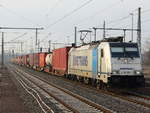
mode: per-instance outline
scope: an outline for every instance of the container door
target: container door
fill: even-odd
[[[95,78],[96,78],[97,72],[97,49],[95,47],[92,51],[92,77]]]

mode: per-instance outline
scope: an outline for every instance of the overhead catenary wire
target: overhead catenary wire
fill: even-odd
[[[119,4],[117,3],[121,1],[120,0],[116,2],[112,4],[111,4],[107,7],[101,10],[102,13],[106,11],[104,10],[106,10],[115,6]],[[56,21],[48,26],[48,28],[51,27],[64,19],[69,16],[71,15],[66,15],[62,18],[61,18],[57,21]],[[124,17],[120,19],[118,20],[122,20],[127,18],[129,17]],[[94,15],[99,13],[101,11],[97,11],[99,12],[94,13]],[[92,16],[93,18],[93,15],[89,16],[91,17]],[[87,19],[86,17],[86,19],[85,22]],[[72,13],[72,12],[71,11],[71,13]],[[129,16],[129,15],[128,14],[128,16]],[[89,18],[89,17],[88,16],[88,18]]]
[[[53,26],[54,25],[58,23],[66,18],[72,15],[74,13],[82,8],[94,0],[90,0],[84,3],[85,3],[78,7],[79,7],[73,10],[67,14],[65,15],[63,17],[57,20],[53,23],[52,24],[48,25],[48,27],[47,26],[45,30]],[[106,10],[111,8],[117,5],[118,5],[118,2],[120,2],[120,0],[114,3],[109,5],[109,6],[103,9],[101,9],[101,12],[104,12]],[[100,11],[98,11],[98,12],[94,13],[94,15],[98,14]],[[83,20],[87,20],[87,18]],[[93,16],[92,14],[90,17]],[[45,36],[46,38],[47,36]],[[89,18],[89,17],[88,17]]]
[[[26,33],[22,33],[24,34],[20,35],[13,39],[8,42],[14,41],[18,39],[23,37],[24,36],[28,34]]]
[[[146,19],[148,20],[144,20],[140,23],[143,24],[149,22],[150,22],[150,19]],[[126,27],[131,26],[129,24],[125,26],[123,27]],[[132,24],[135,25],[137,25],[137,23]]]
[[[52,23],[45,28],[47,29],[55,25],[60,22],[66,18],[70,16],[79,10],[87,5],[93,1],[94,0],[90,0],[86,1],[86,2],[82,4],[78,7],[74,9],[68,13],[64,15],[64,16]]]
[[[115,23],[115,24],[111,26],[114,26],[119,25],[117,24],[124,20],[129,18],[131,16],[129,15],[127,16],[125,16],[119,19],[113,20],[107,23],[108,24]],[[150,12],[150,9],[146,9],[140,12],[143,14],[149,12]],[[134,12],[138,10],[139,9],[134,9],[136,10],[130,11],[134,14],[134,16],[139,14],[137,13],[133,13]],[[150,20],[145,20],[143,22],[142,20],[142,24],[144,22],[146,22],[150,21]],[[130,26],[128,25],[124,26],[126,27]],[[136,25],[138,23],[133,24]]]
[[[62,0],[57,0],[53,7],[46,13],[46,16],[51,16],[49,14],[53,13],[51,12],[54,11],[54,10],[59,4]]]
[[[90,19],[95,16],[103,13],[107,10],[115,6],[117,6],[120,1],[121,0],[118,1],[114,3],[114,2],[108,6],[102,9],[101,9],[93,14],[79,21],[81,22],[77,23],[78,25],[84,21],[84,22],[88,20],[89,19]]]
[[[35,23],[36,22],[24,16],[19,14],[11,9],[10,9],[5,6],[1,4],[0,3],[0,7],[5,9],[6,10],[10,13],[14,15],[19,17],[20,18],[29,22],[29,23],[37,26],[37,25],[40,26],[39,24]]]
[[[129,18],[130,15],[126,15],[128,16],[125,16],[115,20],[110,21],[106,24],[117,23],[119,23],[117,22],[122,21],[128,18]]]
[[[143,20],[142,23],[142,24],[145,23],[150,22],[150,19],[145,19],[147,20]]]
[[[74,13],[81,9],[82,8],[87,5],[94,0],[89,0],[87,1],[75,9],[74,9],[68,13],[66,14],[61,18],[57,20],[53,23],[49,25],[45,28],[45,30],[48,29],[61,21],[70,16]],[[47,36],[48,35],[44,36],[47,37]],[[44,38],[44,40],[45,40],[45,39]]]
[[[48,37],[49,36],[53,34],[50,32],[40,41],[40,43],[45,41]]]

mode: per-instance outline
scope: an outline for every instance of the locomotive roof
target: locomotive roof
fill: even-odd
[[[110,46],[113,47],[117,46],[121,47],[122,46],[133,47],[137,47],[139,45],[137,43],[125,42],[109,42]]]

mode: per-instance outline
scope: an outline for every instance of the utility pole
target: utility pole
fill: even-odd
[[[38,54],[40,50],[39,51],[40,47],[40,40],[38,40]]]
[[[124,34],[124,43],[125,41],[126,33],[126,29],[123,30]],[[133,29],[132,28],[132,30],[133,30]]]
[[[103,29],[104,27],[103,32],[103,40],[105,37],[105,33],[106,35],[105,30],[105,22],[104,20]]]
[[[21,42],[21,55],[23,52],[23,42]]]
[[[94,41],[96,41],[96,36],[97,38],[96,34],[96,30],[98,29],[94,28],[93,27],[94,31]]]
[[[4,65],[4,32],[2,32],[2,59],[1,64],[2,62],[2,68]]]
[[[41,53],[43,48],[41,47],[40,47],[40,51]]]
[[[22,53],[23,53],[23,44],[24,42],[19,41],[17,42],[4,42],[4,44],[20,44],[20,47],[19,52]]]
[[[38,30],[43,30],[43,28],[23,28],[11,27],[0,27],[0,29],[10,29],[23,30],[35,30],[36,31],[35,36],[36,34],[36,44],[35,42],[36,46],[38,44],[37,40],[38,42]]]
[[[75,25],[75,32],[74,36],[75,34],[74,41],[76,47],[77,45],[77,27]]]
[[[130,14],[132,17],[132,25],[131,38],[132,43],[133,41],[133,26],[134,22],[133,24],[134,20],[133,17],[134,17],[133,13],[130,13]]]
[[[14,57],[14,48],[12,51],[12,57]]]
[[[20,28],[16,27],[0,27],[0,29],[9,29],[14,30],[12,29],[19,30],[36,30],[36,46],[37,44],[37,40],[38,30],[43,30],[43,28],[22,28],[18,27]],[[2,67],[4,63],[4,55],[3,57],[4,51],[4,47],[3,49],[4,45],[3,41],[4,35],[3,31],[2,34]]]
[[[138,28],[137,35],[137,40],[139,48],[140,55],[141,53],[141,8],[138,8],[138,21],[137,30]]]
[[[49,40],[49,49],[48,51],[50,54],[51,50],[51,40]]]
[[[36,41],[35,45],[39,44],[38,43],[37,40],[38,32],[38,28],[35,28],[36,32]]]

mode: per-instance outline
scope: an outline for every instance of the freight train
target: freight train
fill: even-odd
[[[19,65],[23,65],[34,69],[47,72],[56,75],[65,77],[72,80],[77,80],[83,82],[87,84],[91,84],[100,88],[114,86],[124,87],[128,86],[130,87],[134,86],[135,87],[139,87],[144,86],[145,81],[144,76],[142,72],[142,67],[140,55],[137,43],[128,42],[124,42],[120,40],[116,40],[108,39],[91,43],[76,47],[73,46],[55,49],[50,53],[36,53],[20,56],[17,57],[12,59],[11,61]]]

